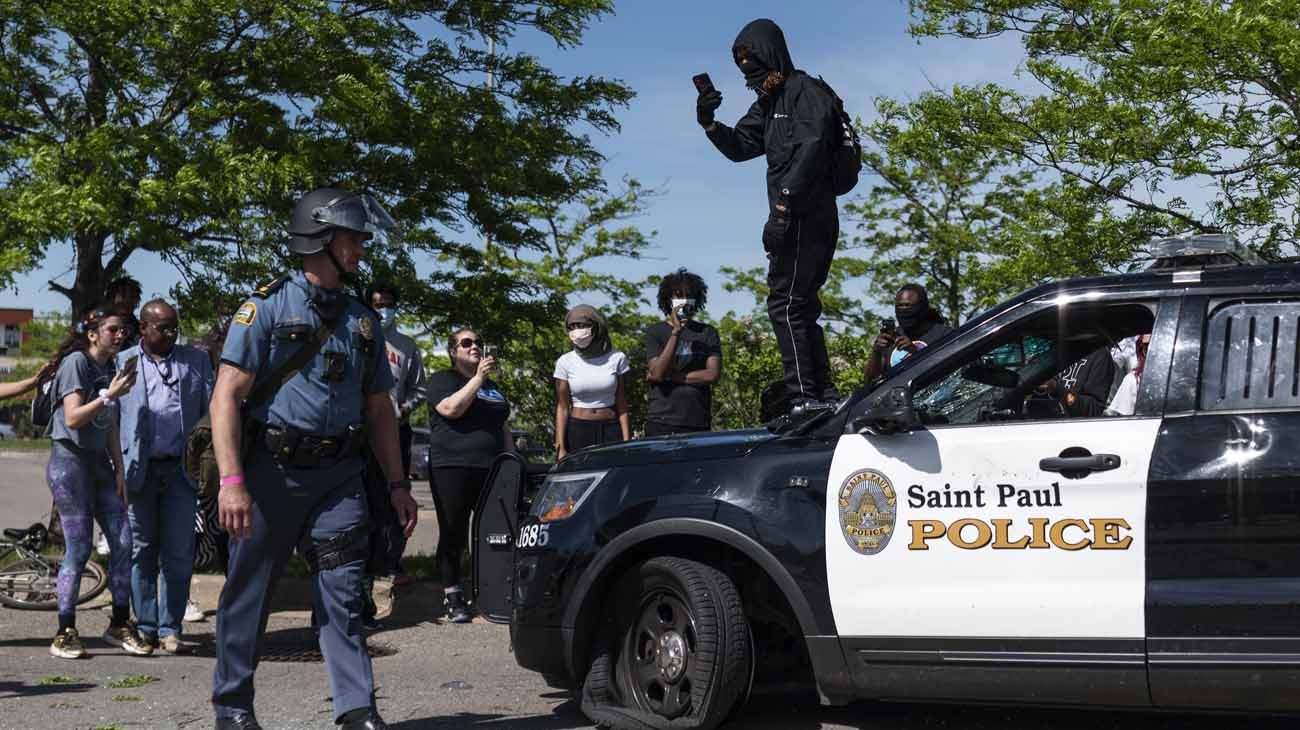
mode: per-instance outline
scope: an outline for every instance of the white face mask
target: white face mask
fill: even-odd
[[[593,341],[593,330],[590,328],[581,328],[568,331],[568,335],[573,344],[580,349],[586,348]]]
[[[396,317],[396,311],[392,308],[379,308],[377,311],[382,328],[386,329],[390,329],[394,326]]]
[[[670,302],[672,309],[675,310],[680,307],[688,305],[695,307],[695,300],[686,298],[672,298]]]

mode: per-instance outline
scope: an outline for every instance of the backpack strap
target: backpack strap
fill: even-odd
[[[330,336],[336,319],[327,320],[322,318],[321,324],[315,331],[312,339],[308,342],[251,392],[245,403],[245,407],[251,407],[272,399],[281,387],[291,379],[318,353]]]

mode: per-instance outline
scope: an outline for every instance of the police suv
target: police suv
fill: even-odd
[[[516,660],[557,686],[580,691],[583,710],[597,723],[618,728],[709,728],[721,723],[744,702],[753,684],[805,676],[831,704],[860,699],[992,702],[1286,712],[1300,711],[1300,266],[1259,263],[1225,237],[1164,240],[1154,265],[1143,273],[1067,281],[1035,288],[975,318],[830,410],[797,414],[759,430],[640,440],[577,452],[553,468],[531,501],[523,463],[501,460],[476,518],[477,605],[488,617],[508,621]],[[1074,362],[1150,335],[1129,408],[1072,418],[1066,409],[1041,407],[1042,386]]]

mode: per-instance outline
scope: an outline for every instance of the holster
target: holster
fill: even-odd
[[[314,543],[303,552],[303,557],[312,573],[330,570],[353,562],[366,560],[370,554],[368,525],[363,523],[352,527],[320,543]]]

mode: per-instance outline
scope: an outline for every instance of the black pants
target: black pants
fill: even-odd
[[[791,242],[779,250],[768,250],[768,286],[767,308],[781,354],[786,388],[792,401],[810,399],[833,399],[837,397],[831,378],[824,333],[817,321],[823,311],[818,292],[826,281],[838,239],[838,216],[833,199],[806,214],[791,220]]]
[[[443,587],[461,586],[461,560],[466,548],[470,527],[470,516],[477,503],[489,472],[488,468],[472,467],[436,467],[431,469],[430,483],[440,532],[436,558]]]
[[[411,475],[411,452],[413,437],[413,432],[409,423],[401,423],[399,430],[399,445],[404,477]]]
[[[655,436],[664,436],[682,433],[697,433],[710,431],[710,426],[694,426],[676,425],[653,421],[648,420],[645,425],[644,433],[646,437]]]
[[[591,446],[622,441],[622,433],[618,419],[601,421],[585,420],[570,417],[567,422],[565,433],[565,446],[569,453]]]

